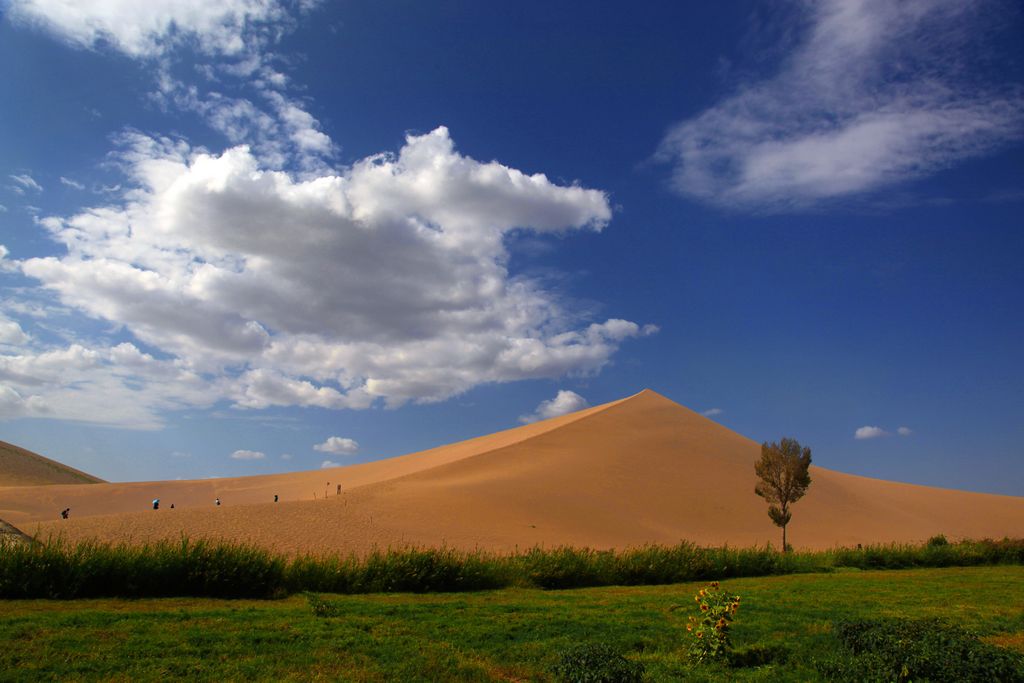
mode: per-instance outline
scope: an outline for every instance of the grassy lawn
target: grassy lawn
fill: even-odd
[[[728,580],[724,587],[743,597],[733,632],[736,647],[781,644],[791,652],[788,662],[741,669],[689,667],[682,653],[687,612],[701,583],[556,591],[515,589],[463,594],[323,596],[340,611],[338,617],[314,617],[304,595],[273,601],[168,598],[135,600],[0,601],[0,680],[143,680],[187,678],[201,680],[487,681],[548,680],[546,672],[563,649],[580,642],[606,642],[646,664],[649,680],[817,680],[811,660],[838,648],[830,628],[834,619],[877,616],[946,617],[1006,645],[1019,647],[1024,629],[1024,566],[996,567],[844,572]],[[672,605],[684,605],[683,611],[669,612]]]

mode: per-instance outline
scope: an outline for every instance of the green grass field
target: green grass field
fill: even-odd
[[[554,591],[516,589],[454,594],[323,595],[337,616],[316,617],[304,595],[269,601],[174,598],[130,600],[116,599],[65,601],[0,601],[0,680],[148,680],[185,678],[203,680],[490,681],[543,681],[562,650],[581,642],[605,642],[646,666],[648,681],[716,680],[803,681],[820,679],[813,662],[839,650],[832,626],[836,619],[886,616],[943,617],[1010,647],[1021,647],[1024,623],[1024,566],[999,566],[888,571],[847,571],[727,580],[724,587],[743,598],[733,629],[735,647],[780,646],[790,653],[786,661],[754,668],[692,667],[684,657],[685,621],[699,583]]]

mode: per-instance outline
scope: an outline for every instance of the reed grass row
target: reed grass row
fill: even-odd
[[[337,593],[477,591],[515,586],[556,589],[617,585],[653,585],[699,580],[809,572],[828,572],[844,566],[866,569],[1024,564],[1024,539],[992,540],[883,545],[822,551],[780,553],[770,548],[701,547],[685,542],[675,546],[650,546],[620,551],[568,548],[534,549],[510,555],[448,549],[405,549],[381,551],[365,556],[309,556],[290,558],[255,546],[187,539],[143,545],[107,545],[90,542],[72,545],[58,539],[40,543],[0,547],[0,599],[46,598],[59,599],[102,597],[173,597],[275,598],[302,591]]]

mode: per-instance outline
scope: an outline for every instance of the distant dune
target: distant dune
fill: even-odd
[[[58,484],[92,484],[104,482],[103,480],[4,441],[0,441],[0,487],[49,485]]]
[[[393,459],[332,469],[232,479],[63,486],[0,488],[0,515],[27,532],[44,536],[59,533],[70,539],[96,538],[112,541],[188,537],[224,538],[252,542],[287,552],[365,552],[375,547],[419,545],[506,550],[563,545],[622,548],[650,543],[673,544],[683,539],[703,544],[747,546],[779,543],[779,531],[767,518],[765,501],[755,496],[753,464],[760,455],[760,445],[649,390],[629,398],[526,426]],[[956,491],[876,480],[812,467],[812,484],[806,497],[795,505],[788,538],[797,548],[822,548],[860,543],[923,540],[940,532],[954,538],[1024,536],[1024,498]],[[70,520],[57,520],[59,509],[72,507]],[[153,497],[162,499],[159,512],[148,509]]]

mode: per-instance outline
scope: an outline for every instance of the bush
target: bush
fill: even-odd
[[[627,659],[609,645],[592,643],[574,646],[561,654],[557,663],[550,670],[555,679],[567,683],[632,683],[642,681],[645,671],[644,663]]]
[[[938,547],[948,546],[949,542],[947,538],[943,534],[939,534],[928,539],[926,546],[931,548]]]
[[[738,668],[758,667],[773,664],[782,664],[789,660],[790,650],[782,645],[774,644],[772,645],[755,645],[742,649],[729,652],[727,656],[727,661],[731,667]]]
[[[901,681],[930,680],[935,682],[986,681],[1000,681],[1006,683],[1024,683],[1024,657],[981,641],[973,634],[958,626],[935,619],[914,620],[900,619],[841,621],[834,631],[846,649],[846,655],[818,662],[818,668],[828,679],[843,681]]]
[[[307,593],[306,597],[312,612],[317,617],[323,618],[339,616],[341,613],[340,607],[335,603],[323,600],[322,597],[314,593]]]

